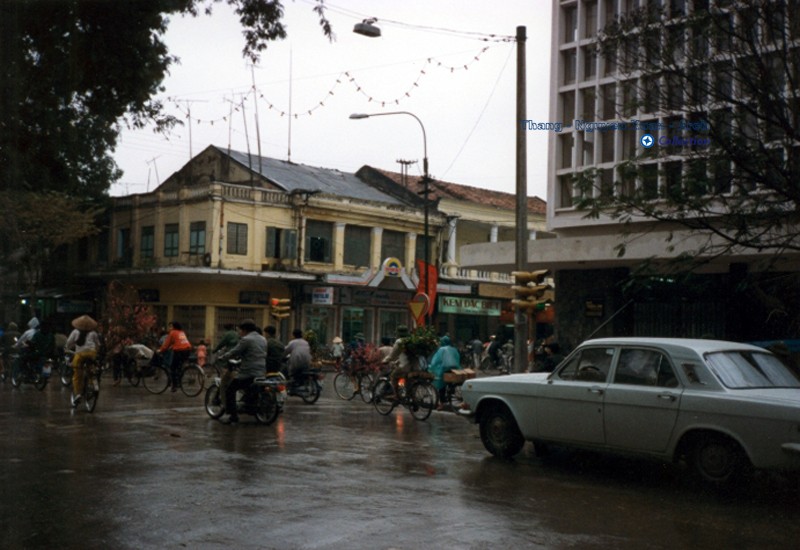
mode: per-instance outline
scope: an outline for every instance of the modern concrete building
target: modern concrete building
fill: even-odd
[[[624,66],[631,50],[621,49],[601,55],[597,38],[607,24],[647,6],[661,14],[649,38],[639,35],[626,46],[637,54],[646,39],[665,47],[677,33],[688,45],[679,44],[674,48],[682,63],[694,62],[689,56],[704,53],[711,60],[731,61],[723,39],[709,39],[709,29],[687,28],[683,21],[697,10],[711,10],[733,30],[747,23],[761,45],[770,32],[771,13],[763,19],[743,10],[749,4],[715,0],[553,0],[550,107],[548,161],[547,229],[558,238],[528,241],[529,269],[551,269],[556,279],[557,337],[569,347],[591,336],[657,335],[668,336],[713,336],[741,340],[793,337],[780,333],[780,324],[752,323],[753,315],[762,305],[752,293],[742,292],[740,285],[747,274],[762,269],[775,252],[755,248],[708,258],[702,270],[693,272],[688,283],[669,276],[633,277],[643,264],[657,265],[701,249],[709,234],[692,231],[677,223],[660,223],[641,215],[622,220],[605,215],[589,216],[575,204],[581,193],[629,194],[640,189],[651,190],[654,202],[686,179],[687,170],[699,165],[713,192],[731,193],[731,165],[727,166],[728,183],[720,185],[713,179],[720,173],[705,164],[689,164],[685,148],[647,150],[652,140],[694,137],[690,129],[662,130],[712,117],[716,108],[735,120],[736,130],[747,131],[738,118],[737,87],[732,85],[730,104],[721,105],[718,98],[693,98],[691,90],[677,89],[667,76],[645,81],[643,73]],[[514,266],[514,242],[492,246],[473,244],[461,250],[462,266],[503,271]],[[775,2],[778,32],[795,33],[798,18],[784,2]],[[798,272],[798,254],[788,253],[768,269],[777,276]],[[699,65],[697,76],[705,85],[728,86],[724,73],[710,70],[708,65]],[[636,177],[626,177],[622,170],[624,161],[634,161],[638,169]],[[592,178],[589,189],[576,186],[576,175]],[[790,54],[800,58],[797,41],[787,41]],[[787,150],[786,155],[798,154],[797,148]],[[616,246],[625,242],[624,255]]]

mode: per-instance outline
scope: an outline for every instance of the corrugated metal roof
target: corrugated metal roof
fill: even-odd
[[[353,198],[399,205],[405,204],[396,198],[380,191],[362,181],[353,174],[342,172],[338,170],[313,167],[265,157],[261,157],[261,175],[288,192],[304,190],[315,191],[328,195]],[[259,168],[259,158],[256,154],[249,158],[246,152],[230,151],[230,158],[248,168],[252,166],[253,171],[258,173]],[[221,153],[226,154],[226,150],[220,149]]]

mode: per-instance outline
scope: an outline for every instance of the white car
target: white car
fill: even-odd
[[[517,374],[468,380],[462,387],[464,415],[480,425],[480,436],[488,452],[505,459],[518,453],[526,441],[532,441],[538,454],[549,443],[623,454],[641,454],[669,461],[685,460],[707,481],[726,484],[753,468],[800,471],[800,376],[765,349],[746,344],[710,340],[667,338],[606,338],[585,341],[550,373]]]

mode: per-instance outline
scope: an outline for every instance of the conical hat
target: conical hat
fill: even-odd
[[[88,315],[83,315],[71,321],[72,326],[76,329],[84,331],[89,331],[94,330],[97,326],[97,322],[92,318]]]

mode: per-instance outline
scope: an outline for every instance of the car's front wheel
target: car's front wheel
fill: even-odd
[[[495,406],[481,415],[480,424],[480,435],[485,448],[492,454],[500,458],[510,458],[520,452],[526,442],[511,412],[504,406]]]
[[[717,485],[725,485],[737,480],[750,470],[750,463],[744,452],[736,442],[728,438],[717,435],[713,435],[696,439],[690,455],[691,465],[699,477],[705,481]]]

